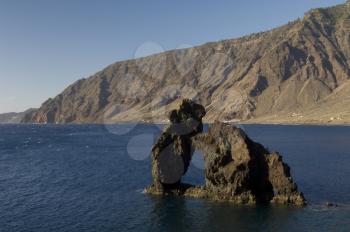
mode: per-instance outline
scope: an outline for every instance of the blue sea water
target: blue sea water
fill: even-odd
[[[220,231],[350,231],[350,127],[332,126],[294,126],[246,125],[242,126],[251,137],[273,150],[280,151],[287,163],[291,166],[292,174],[310,204],[305,209],[285,206],[239,206],[228,203],[221,203],[195,199],[153,197],[142,193],[143,188],[151,183],[149,152],[153,143],[159,135],[161,125],[120,125],[0,125],[0,232],[33,231],[37,232],[60,231]],[[200,154],[196,153],[191,166],[185,178],[186,182],[201,184],[204,180],[203,161]],[[328,201],[339,205],[334,208],[327,208],[323,206]]]

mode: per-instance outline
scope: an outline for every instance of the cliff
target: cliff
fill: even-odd
[[[254,34],[240,38],[210,43],[187,49],[171,51],[143,58],[119,62],[111,65],[87,79],[82,79],[73,84],[56,97],[48,100],[37,110],[24,115],[23,122],[49,123],[106,123],[132,121],[161,122],[166,120],[166,113],[176,105],[182,98],[190,98],[203,105],[208,110],[204,122],[212,122],[216,120],[275,123],[350,123],[350,94],[350,13],[350,4],[346,3],[335,7],[311,10],[305,14],[304,18],[291,22],[286,25],[270,31]]]

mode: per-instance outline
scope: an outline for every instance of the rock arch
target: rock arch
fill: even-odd
[[[205,115],[204,107],[190,100],[184,99],[178,109],[172,111],[169,116],[171,123],[164,131],[152,149],[152,174],[153,182],[151,186],[146,188],[146,192],[153,194],[185,196],[205,198],[216,200],[224,200],[244,204],[274,203],[300,205],[305,205],[306,201],[302,193],[298,189],[291,176],[289,166],[283,162],[281,155],[277,153],[270,153],[264,146],[251,140],[242,129],[220,122],[215,122],[209,129],[208,133],[202,133],[203,129],[202,119]],[[205,162],[205,185],[200,187],[181,183],[181,178],[187,171],[194,149],[198,149],[202,152]]]

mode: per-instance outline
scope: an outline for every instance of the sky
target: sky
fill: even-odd
[[[154,0],[142,1],[128,0],[122,1],[112,0],[0,0],[0,113],[9,112],[19,112],[34,107],[39,107],[46,99],[57,95],[76,80],[92,75],[112,63],[167,50],[198,45],[208,42],[239,37],[248,34],[271,29],[303,16],[305,12],[313,8],[329,6],[344,3],[345,0],[233,0],[200,1],[184,0],[175,1],[165,0]]]

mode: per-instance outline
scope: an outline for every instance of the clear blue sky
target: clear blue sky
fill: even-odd
[[[136,50],[146,42],[150,41],[158,44],[165,50],[177,48],[182,44],[197,45],[207,42],[237,37],[254,32],[266,30],[283,24],[302,16],[308,9],[339,4],[346,0],[280,0],[190,1],[150,0],[146,1],[70,0],[0,0],[0,112],[21,111],[31,107],[37,107],[48,98],[56,95],[75,80],[91,75],[108,65],[116,61],[133,58]]]

